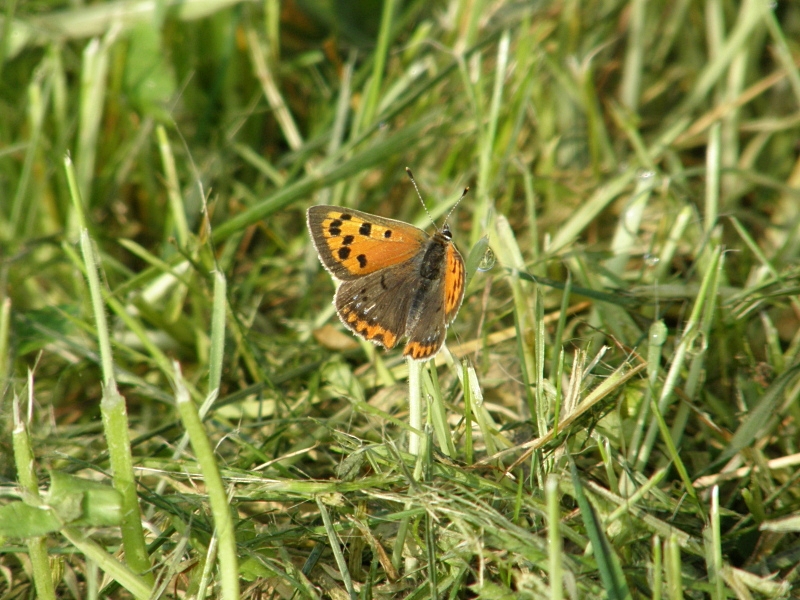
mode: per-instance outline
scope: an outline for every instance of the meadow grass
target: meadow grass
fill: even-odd
[[[8,2],[0,33],[0,598],[665,598],[788,598],[800,595],[800,308],[798,280],[800,249],[800,46],[800,5],[788,2],[644,2],[387,1],[330,3],[220,0],[150,3],[120,1],[92,3]],[[334,285],[319,263],[305,227],[305,208],[316,203],[351,207],[434,229],[403,170],[410,165],[438,227],[467,185],[470,190],[448,221],[470,271],[464,304],[436,361],[412,365],[353,337],[340,326],[331,302]]]

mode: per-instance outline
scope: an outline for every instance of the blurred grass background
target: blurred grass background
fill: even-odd
[[[209,0],[73,3],[10,0],[2,11],[0,66],[0,597],[493,598],[796,598],[800,559],[799,334],[800,151],[800,4],[759,0],[530,2],[475,0],[351,2]],[[422,371],[428,428],[419,461],[407,454],[407,370],[395,352],[383,353],[343,332],[330,303],[334,286],[319,265],[305,229],[305,208],[322,203],[348,206],[432,228],[404,172],[410,165],[438,223],[466,185],[472,189],[449,221],[465,258],[487,236],[497,264],[474,275],[437,367]]]

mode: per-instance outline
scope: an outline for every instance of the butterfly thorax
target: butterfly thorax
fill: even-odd
[[[438,279],[441,275],[445,260],[446,248],[450,240],[449,231],[445,230],[444,232],[437,232],[429,241],[424,255],[420,264],[420,275],[423,279],[434,280]]]

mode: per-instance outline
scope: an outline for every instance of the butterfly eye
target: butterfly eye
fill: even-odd
[[[442,230],[442,234],[447,240],[451,240],[452,238],[452,234],[447,224],[445,224]]]

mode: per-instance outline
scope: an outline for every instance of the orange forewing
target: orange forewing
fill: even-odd
[[[314,206],[308,210],[308,222],[312,237],[324,266],[339,280],[350,280],[411,259],[418,253],[427,236],[422,230],[403,222],[367,214],[356,210],[327,206]]]

